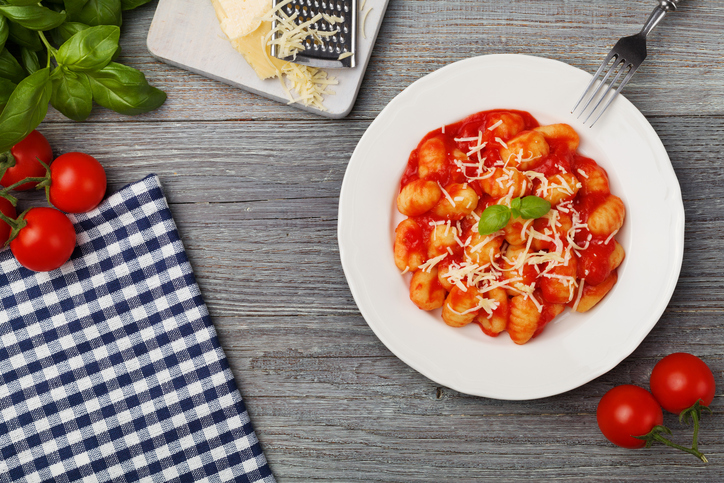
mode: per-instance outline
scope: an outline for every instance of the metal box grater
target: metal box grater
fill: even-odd
[[[357,0],[293,0],[279,9],[290,18],[295,12],[299,14],[293,21],[298,25],[308,21],[319,13],[342,18],[341,22],[332,24],[322,18],[308,27],[323,32],[329,32],[339,29],[339,32],[329,37],[323,37],[321,42],[309,36],[303,41],[304,49],[296,53],[296,58],[288,57],[282,59],[313,67],[330,68],[336,68],[355,67],[356,63],[357,9]],[[271,48],[271,55],[279,57],[279,45],[273,44]],[[340,60],[339,56],[349,52],[353,54]],[[274,8],[284,0],[273,0]],[[277,27],[278,21],[274,20],[272,25],[273,29]]]

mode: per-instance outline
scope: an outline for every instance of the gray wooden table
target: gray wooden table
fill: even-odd
[[[168,93],[168,102],[155,112],[131,118],[98,108],[86,123],[77,124],[52,111],[40,129],[59,153],[78,149],[96,156],[107,169],[111,191],[153,172],[159,175],[202,290],[271,467],[279,481],[398,481],[548,480],[724,481],[724,210],[724,5],[718,0],[687,0],[655,30],[649,45],[649,58],[626,89],[626,95],[649,119],[668,150],[682,188],[687,220],[684,264],[678,286],[662,318],[640,347],[615,369],[584,386],[561,395],[528,402],[508,402],[468,396],[439,386],[408,367],[387,350],[363,320],[352,298],[339,261],[336,233],[338,195],[349,157],[365,129],[384,106],[411,82],[453,61],[484,53],[522,53],[555,58],[592,72],[616,39],[637,32],[654,5],[654,0],[516,0],[505,2],[470,0],[391,0],[356,106],[348,119],[328,120],[163,64],[150,57],[144,43],[155,8],[155,1],[124,16],[121,61],[144,71],[152,83]],[[632,383],[647,387],[651,368],[658,359],[677,350],[698,354],[714,369],[719,387],[711,416],[705,415],[699,443],[711,462],[705,466],[693,457],[662,446],[646,450],[624,450],[607,443],[596,426],[595,411],[599,398],[614,385]],[[665,423],[679,429],[675,416],[667,415]],[[682,443],[690,430],[679,428]]]

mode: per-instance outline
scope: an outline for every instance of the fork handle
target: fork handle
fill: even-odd
[[[654,9],[649,18],[644,25],[640,33],[644,36],[647,36],[658,24],[669,11],[676,11],[678,4],[681,0],[659,0],[659,4]]]

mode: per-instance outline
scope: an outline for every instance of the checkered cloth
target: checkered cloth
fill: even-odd
[[[0,482],[17,481],[104,481],[193,482],[201,481],[274,482],[197,285],[157,177],[150,176],[113,194],[93,212],[71,217],[77,232],[77,247],[69,263],[52,272],[34,273],[18,265],[9,250],[0,251]]]

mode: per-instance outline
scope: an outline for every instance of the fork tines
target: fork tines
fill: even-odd
[[[620,39],[607,56],[600,66],[587,87],[571,112],[575,113],[584,100],[588,99],[578,114],[577,119],[587,113],[583,121],[584,125],[596,114],[589,126],[592,127],[631,78],[646,56],[645,37],[639,34]],[[605,72],[602,78],[599,82],[599,77]],[[594,106],[589,110],[590,105]]]

